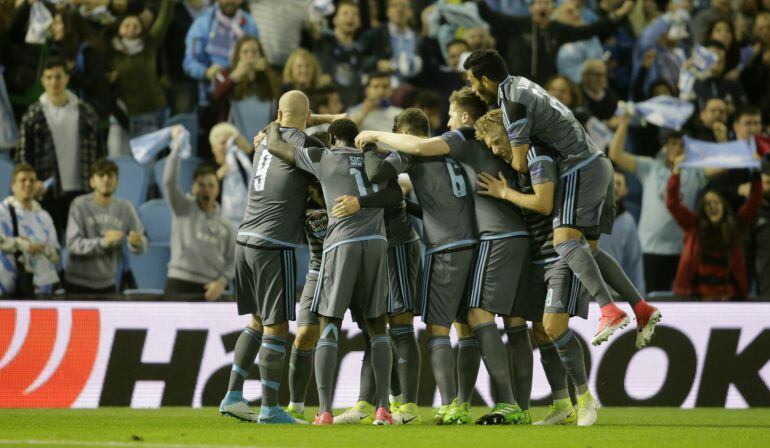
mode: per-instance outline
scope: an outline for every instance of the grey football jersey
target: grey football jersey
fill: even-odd
[[[249,186],[247,206],[238,233],[238,240],[252,245],[269,247],[280,246],[299,247],[303,241],[303,226],[308,184],[310,177],[306,173],[270,154],[266,146],[267,138],[261,144],[255,151],[253,161],[253,169]],[[318,146],[322,145],[318,140],[295,128],[281,128],[282,140],[301,147],[307,145]]]
[[[400,153],[393,152],[384,160],[400,173],[407,172],[413,184],[415,193],[422,208],[423,216],[425,242],[428,254],[443,250],[471,245],[476,242],[477,235],[471,191],[460,164],[451,157],[415,157]]]
[[[327,210],[331,211],[336,203],[335,199],[343,195],[364,196],[379,191],[379,186],[370,183],[364,169],[363,153],[355,149],[342,147],[330,149],[316,147],[310,148],[298,147],[295,153],[295,166],[316,176],[321,183]],[[329,215],[327,232],[324,242],[324,252],[342,243],[375,239],[386,240],[383,210],[378,208],[362,208],[358,213],[341,219]]]
[[[397,245],[404,244],[418,240],[419,236],[410,222],[407,214],[405,201],[402,200],[397,206],[391,207],[384,209],[384,215],[386,230],[389,246],[393,247]],[[375,151],[374,154],[384,159],[388,154]],[[389,182],[398,182],[394,179]]]
[[[498,87],[498,105],[502,108],[504,124],[512,146],[525,145],[543,145],[554,149],[560,157],[559,176],[563,177],[604,153],[597,149],[585,130],[575,118],[572,112],[558,100],[549,94],[540,86],[524,77],[508,76]]]
[[[511,188],[516,188],[517,178],[515,171],[503,160],[496,156],[480,141],[475,138],[475,131],[472,127],[446,132],[441,137],[449,146],[451,156],[462,164],[472,191],[477,194],[476,178],[478,173],[485,172],[495,177],[501,172],[508,181]],[[509,202],[488,196],[475,194],[474,199],[475,216],[480,238],[484,240],[526,235],[528,230],[522,210]]]
[[[306,208],[305,231],[309,252],[309,262],[308,269],[316,272],[320,271],[322,256],[324,239],[327,233],[328,217],[326,209],[318,208]]]
[[[529,173],[519,173],[519,190],[526,194],[534,194],[534,185],[549,182],[554,182],[554,191],[558,185],[558,158],[554,151],[539,147],[532,147],[528,153],[528,161]],[[553,246],[553,231],[552,214],[545,215],[523,208],[530,234],[532,263],[546,264],[557,260],[559,256]]]

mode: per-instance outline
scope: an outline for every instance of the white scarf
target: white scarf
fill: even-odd
[[[113,38],[112,43],[113,47],[115,50],[128,55],[135,55],[143,51],[144,47],[144,43],[143,39],[132,39],[124,38],[117,36]]]

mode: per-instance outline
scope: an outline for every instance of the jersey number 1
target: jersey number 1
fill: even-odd
[[[350,168],[349,173],[354,176],[359,192],[360,197],[366,196],[368,193],[366,189],[366,185],[365,185],[362,172],[356,168]],[[375,193],[379,191],[377,184],[372,184],[372,189]]]

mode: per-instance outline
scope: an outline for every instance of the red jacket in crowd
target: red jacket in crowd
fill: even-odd
[[[710,295],[703,289],[708,289],[708,284],[696,289],[695,281],[701,267],[697,260],[702,260],[699,218],[698,214],[688,209],[682,202],[680,196],[680,178],[678,174],[672,174],[667,185],[666,204],[673,217],[684,231],[684,245],[672,291],[679,297]],[[732,278],[737,288],[734,298],[743,299],[748,295],[748,280],[745,263],[740,244],[736,243],[728,256],[729,263],[723,267],[708,266],[707,270],[710,277]],[[738,234],[736,240],[750,226],[756,214],[762,198],[762,187],[760,179],[756,179],[752,182],[749,196],[738,212]]]

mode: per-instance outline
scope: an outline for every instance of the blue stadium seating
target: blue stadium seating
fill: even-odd
[[[12,162],[5,160],[0,159],[0,201],[11,194],[11,176],[14,166]]]
[[[154,199],[144,203],[139,206],[137,211],[140,219],[144,225],[147,236],[150,243],[169,244],[170,239],[172,214],[168,204],[162,199]]]
[[[115,193],[116,197],[129,200],[137,209],[146,199],[150,181],[150,175],[147,167],[138,163],[133,157],[129,156],[122,156],[109,158],[118,165],[120,175],[118,187]]]
[[[197,114],[193,112],[194,113],[180,114],[169,117],[164,123],[164,127],[168,127],[181,124],[189,131],[191,135],[190,142],[193,154],[197,154],[197,146],[198,124]]]
[[[161,294],[165,286],[167,274],[167,265],[170,259],[170,249],[168,244],[156,243],[149,243],[147,249],[141,254],[128,253],[128,263],[130,267],[137,285],[137,290],[125,290],[127,294],[140,294],[154,293]]]
[[[186,193],[190,192],[193,182],[193,177],[195,170],[201,162],[200,158],[194,156],[180,161],[180,169],[179,180],[182,190]],[[155,181],[164,197],[166,196],[163,188],[163,173],[165,168],[166,158],[155,161],[154,170]]]

